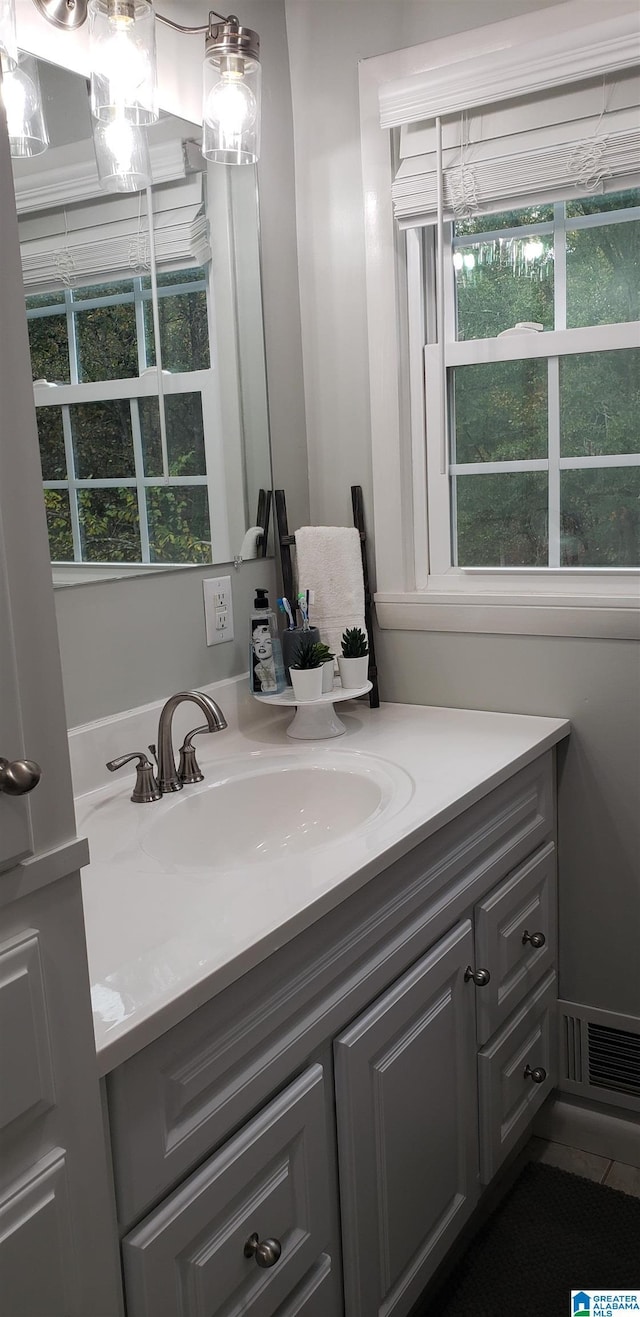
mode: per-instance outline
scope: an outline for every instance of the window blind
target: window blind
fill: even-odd
[[[150,263],[146,198],[143,193],[127,196],[115,195],[79,205],[45,211],[18,220],[24,285],[27,291],[47,290],[145,273]],[[203,183],[201,174],[190,174],[185,179],[152,189],[154,229],[157,265],[162,268],[204,264],[210,257],[207,222],[203,205]]]
[[[623,69],[565,87],[553,87],[539,93],[485,105],[442,118],[443,219],[447,220],[589,194],[624,190],[640,184],[640,76],[636,70]],[[437,178],[436,131],[433,121],[403,125],[400,131],[400,161],[392,188],[394,212],[400,228],[437,222]]]

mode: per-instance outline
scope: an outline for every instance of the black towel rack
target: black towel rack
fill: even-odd
[[[370,708],[379,708],[378,674],[375,657],[372,618],[372,600],[370,588],[366,550],[366,534],[364,518],[364,507],[361,487],[354,484],[351,488],[352,511],[354,527],[358,530],[360,539],[364,587],[364,612],[369,644],[369,656],[368,677],[373,686],[369,694]],[[277,488],[274,492],[275,511],[283,584],[283,594],[290,600],[295,599],[294,578],[291,549],[295,544],[295,536],[289,532],[285,491]]]

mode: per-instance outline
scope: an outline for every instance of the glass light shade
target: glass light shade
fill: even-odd
[[[261,68],[258,56],[259,40],[256,34],[247,29],[234,28],[229,22],[218,26],[207,39],[203,69],[203,137],[202,152],[205,159],[226,164],[253,164],[259,159],[260,147],[261,95]]]
[[[15,67],[18,57],[14,0],[0,0],[0,54],[3,72],[7,71]]]
[[[15,67],[3,73],[2,86],[2,96],[6,113],[11,156],[15,158],[24,158],[39,155],[47,149],[49,142],[42,106],[37,60],[31,55],[19,51]]]
[[[110,192],[134,192],[142,190],[151,184],[151,170],[148,144],[145,129],[122,118],[114,118],[109,122],[93,121],[93,138],[100,185],[103,190]]]
[[[88,7],[89,17],[91,80],[91,111],[94,118],[108,122],[114,118],[124,118],[135,125],[146,125],[158,119],[158,105],[155,42],[155,18],[151,5],[144,0],[91,0]]]

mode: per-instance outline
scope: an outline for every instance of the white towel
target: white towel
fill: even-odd
[[[310,622],[319,628],[321,638],[337,656],[341,654],[342,635],[346,628],[358,627],[367,635],[364,614],[364,585],[359,531],[352,527],[301,527],[295,534],[298,581],[298,590],[312,590],[314,599],[310,609]]]

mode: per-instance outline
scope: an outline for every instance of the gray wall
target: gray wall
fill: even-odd
[[[640,936],[640,838],[638,829],[640,769],[640,651],[634,642],[551,637],[497,636],[383,631],[377,636],[382,698],[404,702],[569,717],[574,730],[559,760],[560,993],[568,1000],[640,1017],[640,982],[638,948]]]
[[[236,570],[232,564],[193,568],[168,574],[160,573],[57,589],[55,596],[68,728],[167,697],[179,689],[192,689],[248,670],[248,624],[256,585],[269,588],[271,604],[275,607],[275,565],[273,560],[251,560]],[[234,619],[234,641],[210,647],[206,645],[202,579],[221,575],[231,576]]]
[[[640,856],[638,787],[640,782],[640,675],[638,648],[632,642],[400,632],[378,633],[382,697],[400,701],[569,716],[574,729],[559,782],[562,993],[568,1000],[640,1016],[640,980],[637,949],[640,939]],[[366,325],[363,208],[360,168],[357,60],[542,7],[543,3],[514,0],[360,0],[286,1],[294,112],[302,326],[312,519],[316,522],[345,524],[349,517],[349,483],[358,482],[370,493],[369,395]]]
[[[192,687],[246,670],[248,619],[255,584],[269,586],[275,599],[275,567],[271,564],[247,564],[237,573],[227,565],[56,590],[56,605],[69,727],[156,699],[183,687]],[[263,110],[261,159],[258,167],[260,198],[264,312],[274,486],[286,488],[292,526],[308,522],[309,512],[296,239],[291,97],[283,0],[246,0],[240,17],[244,25],[254,27],[260,35],[263,70]],[[234,595],[235,643],[207,648],[205,642],[201,578],[231,572]],[[210,7],[191,5],[177,18],[184,23],[202,22]],[[194,74],[200,87],[201,46],[190,44],[198,63]],[[184,56],[186,38],[175,37],[176,52]]]

